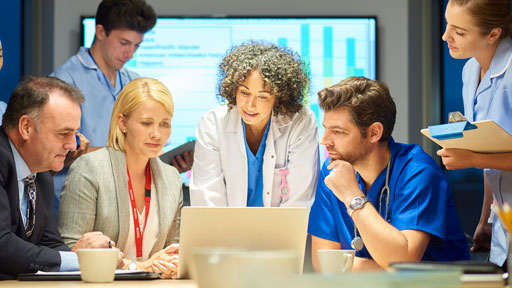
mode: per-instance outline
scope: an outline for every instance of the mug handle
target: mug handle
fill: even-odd
[[[346,263],[344,269],[343,267],[343,271],[344,273],[348,272],[351,272],[353,264],[353,256],[350,254],[344,254],[345,262]]]

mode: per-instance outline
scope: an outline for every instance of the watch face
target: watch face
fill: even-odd
[[[364,203],[366,202],[366,198],[364,197],[354,197],[352,200],[350,205],[352,209],[356,209],[361,208]]]
[[[355,198],[352,200],[352,204],[355,206],[360,206],[363,201],[362,202],[362,198],[358,197],[359,198]]]

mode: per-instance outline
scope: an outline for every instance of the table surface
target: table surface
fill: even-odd
[[[18,281],[16,280],[0,281],[0,287],[35,287],[39,288],[62,287],[142,287],[146,288],[157,287],[191,288],[198,288],[194,280],[169,280],[159,279],[157,280],[120,280],[109,283],[86,283],[82,281]]]

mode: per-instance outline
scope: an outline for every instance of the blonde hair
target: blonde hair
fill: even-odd
[[[128,83],[121,91],[116,100],[113,107],[107,143],[107,147],[113,147],[114,149],[124,151],[125,149],[125,135],[121,130],[117,122],[117,115],[122,114],[124,117],[129,118],[132,112],[136,110],[144,101],[153,100],[164,106],[166,110],[170,113],[172,118],[174,110],[174,105],[170,91],[167,88],[164,84],[157,80],[152,78],[137,78]]]

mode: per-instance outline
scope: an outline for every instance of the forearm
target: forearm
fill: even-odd
[[[474,167],[484,169],[494,169],[501,170],[512,171],[512,153],[475,153],[474,160],[473,158],[474,163]]]
[[[356,257],[355,257],[353,265],[352,272],[361,272],[378,271],[382,271],[383,269],[382,267],[373,260],[368,258]]]
[[[325,239],[311,235],[311,252],[313,268],[315,272],[319,272],[321,271],[318,257],[318,250],[323,249],[341,249],[341,244],[338,242],[333,241]]]
[[[481,215],[479,223],[483,225],[488,223],[488,220],[490,216],[491,206],[493,200],[492,193],[490,186],[484,174],[484,197],[482,207]]]
[[[373,205],[368,203],[361,209],[355,210],[352,215],[355,224],[358,229],[358,233],[363,240],[364,244],[371,256],[380,267],[387,268],[391,262],[406,261],[416,261],[422,259],[414,256],[415,253],[410,253],[410,249],[408,240],[403,233],[385,221],[379,214]]]

